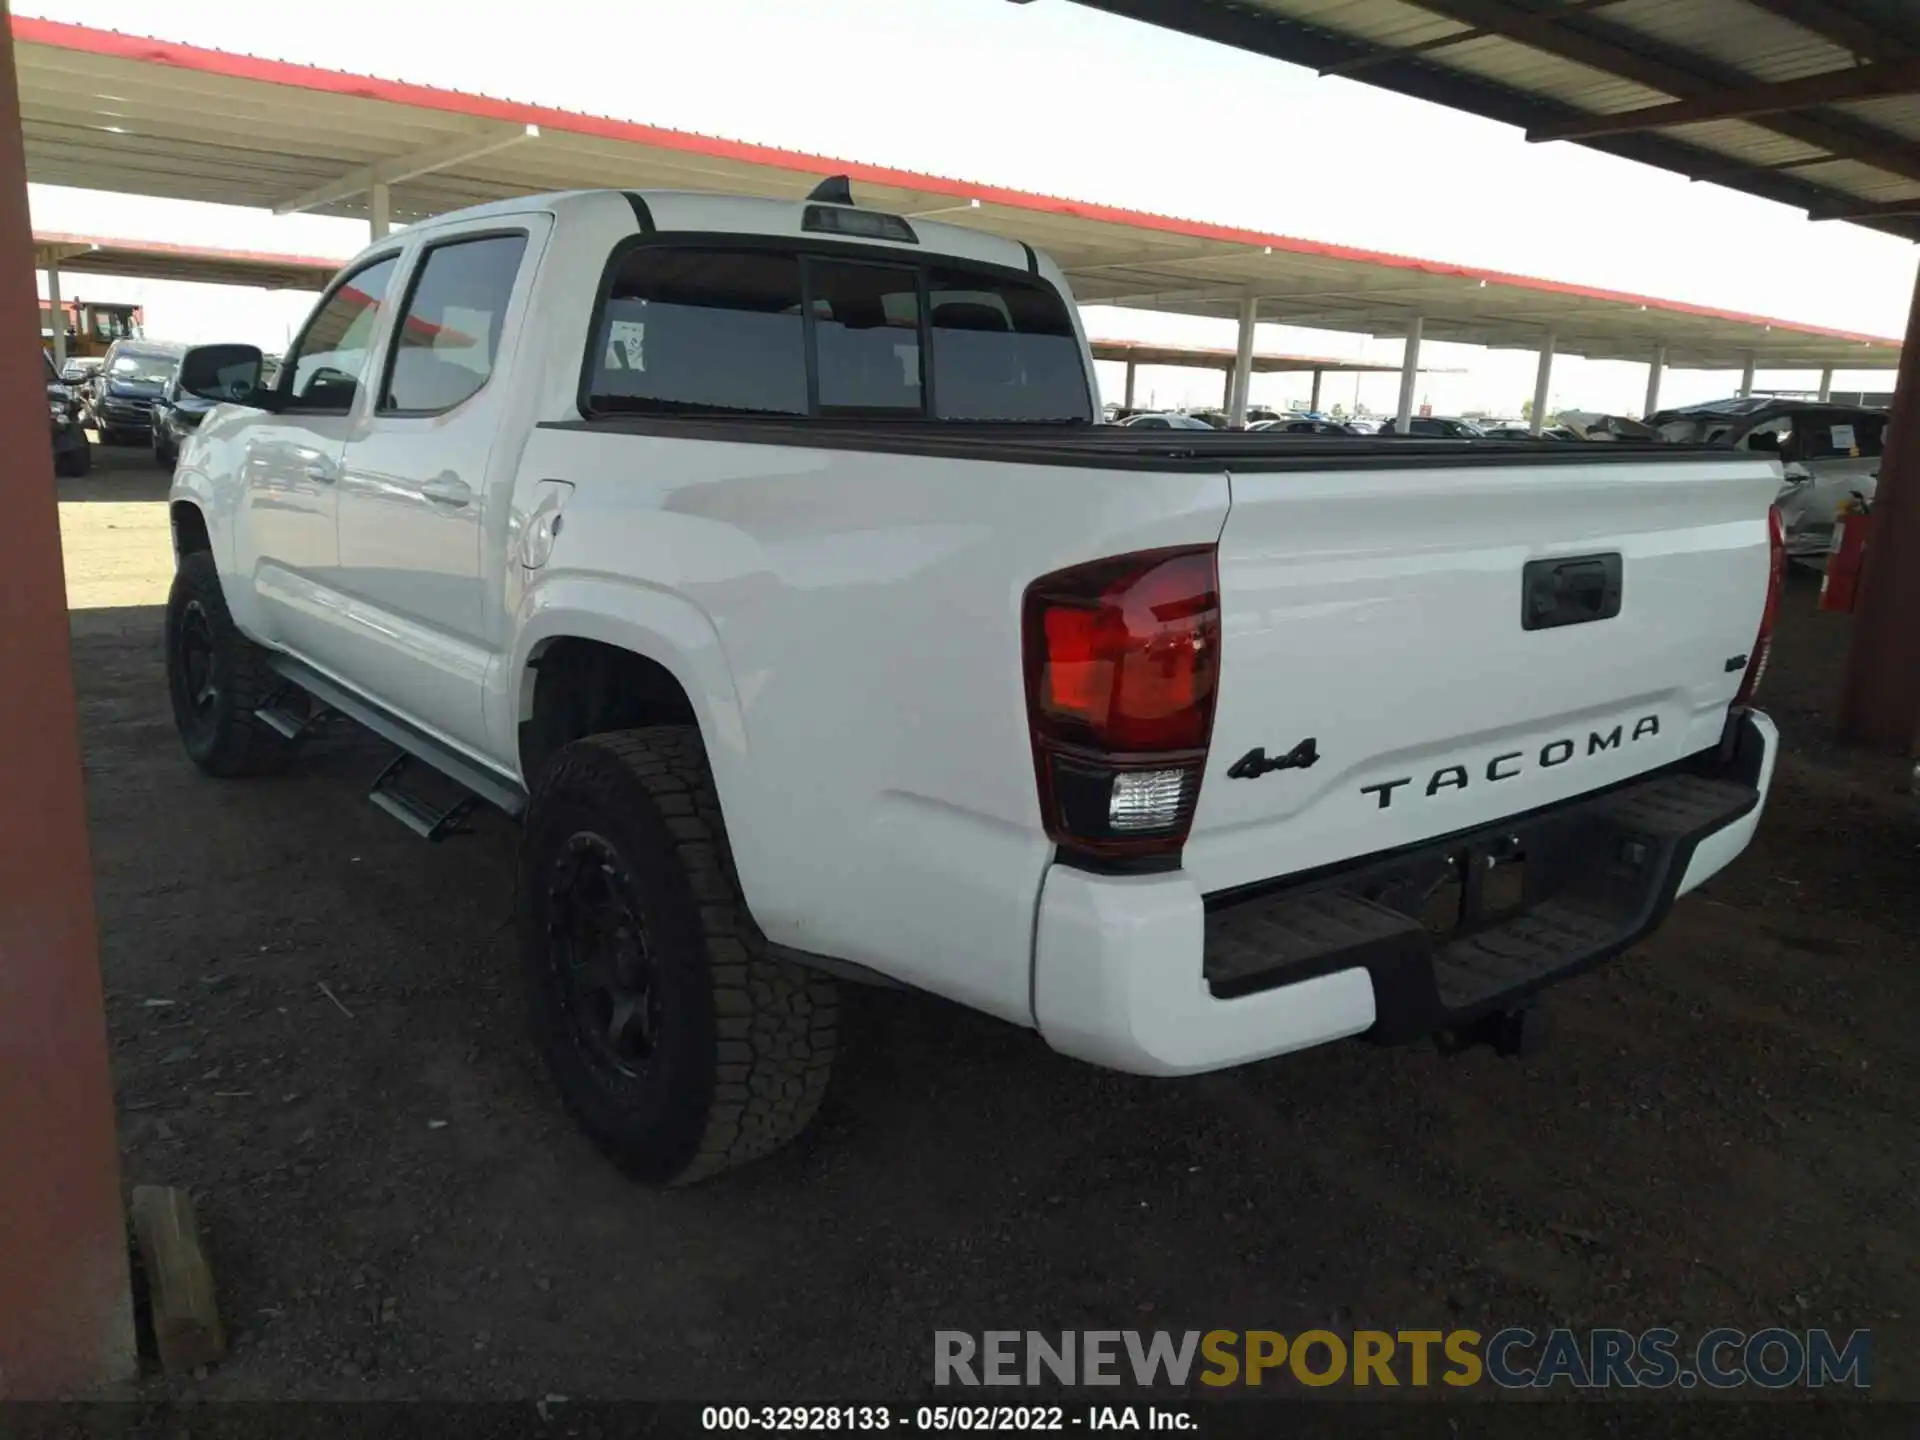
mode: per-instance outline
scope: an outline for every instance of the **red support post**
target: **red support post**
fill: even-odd
[[[9,4],[0,0],[0,278],[0,330],[0,453],[6,454],[6,523],[0,526],[0,806],[0,1398],[18,1400],[63,1396],[134,1373],[135,1349],[111,1082],[109,1071],[62,565]]]
[[[1878,485],[1874,501],[1874,543],[1866,557],[1839,715],[1839,729],[1844,740],[1911,751],[1920,725],[1920,284],[1917,280],[1890,418],[1886,428]]]

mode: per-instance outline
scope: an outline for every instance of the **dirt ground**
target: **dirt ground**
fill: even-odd
[[[1765,698],[1789,736],[1771,805],[1753,849],[1632,954],[1553,993],[1554,1041],[1535,1061],[1340,1044],[1217,1076],[1170,1083],[1107,1074],[1054,1055],[1033,1036],[913,994],[860,992],[827,1111],[812,1138],[771,1160],[690,1192],[656,1194],[624,1183],[566,1121],[527,1043],[508,913],[513,835],[503,822],[439,847],[422,844],[363,799],[379,747],[351,736],[322,741],[282,780],[225,784],[202,779],[180,754],[168,715],[158,642],[169,559],[160,476],[131,453],[106,452],[94,478],[63,484],[63,524],[126,1183],[184,1184],[196,1192],[235,1349],[205,1380],[148,1378],[145,1393],[213,1398],[908,1397],[925,1391],[934,1329],[1447,1327],[1535,1324],[1874,1330],[1877,1395],[1920,1399],[1920,1236],[1914,1226],[1920,1101],[1920,823],[1897,759],[1842,752],[1827,737],[1847,621],[1815,613],[1812,585],[1793,586]]]

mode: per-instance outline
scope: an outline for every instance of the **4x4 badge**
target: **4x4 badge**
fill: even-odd
[[[1269,759],[1263,747],[1253,749],[1234,763],[1227,773],[1230,778],[1257,778],[1272,771],[1311,768],[1319,759],[1315,737],[1307,737],[1284,755]]]

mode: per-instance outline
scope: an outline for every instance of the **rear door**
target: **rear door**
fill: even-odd
[[[1770,561],[1767,514],[1779,484],[1771,462],[1728,454],[1668,460],[1636,455],[1554,462],[1491,456],[1476,464],[1441,455],[1368,453],[1345,465],[1231,475],[1232,506],[1219,543],[1222,643],[1220,688],[1208,767],[1184,864],[1208,893],[1485,825],[1630,778],[1716,743],[1759,625]],[[1285,756],[1310,739],[1319,758],[1312,765],[1232,779],[1227,772],[1253,749]]]

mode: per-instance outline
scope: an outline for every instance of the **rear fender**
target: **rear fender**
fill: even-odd
[[[725,814],[738,821],[728,827],[743,888],[751,903],[754,879],[772,859],[753,854],[750,841],[762,829],[746,822],[758,791],[753,782],[740,698],[710,617],[683,595],[626,580],[594,575],[557,575],[540,579],[523,598],[512,653],[488,694],[488,732],[495,755],[520,774],[518,726],[532,714],[537,658],[553,641],[570,638],[589,640],[620,648],[659,664],[673,676],[692,704]]]

